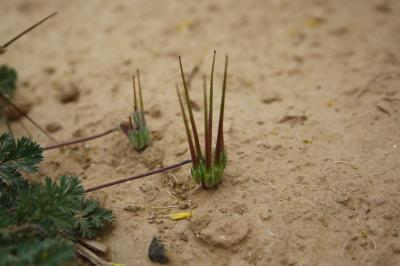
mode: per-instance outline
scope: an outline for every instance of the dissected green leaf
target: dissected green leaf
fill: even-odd
[[[0,247],[0,265],[13,265],[18,266],[35,265],[48,266],[71,265],[75,265],[74,261],[75,253],[73,245],[70,241],[58,238],[51,239],[37,240],[26,239],[21,242],[10,244],[6,246],[2,245]]]
[[[94,238],[100,230],[112,222],[114,218],[112,211],[100,207],[98,201],[85,199],[84,189],[78,177],[74,176],[61,176],[55,181],[49,177],[45,178],[43,183],[32,183],[23,178],[21,172],[36,173],[38,164],[42,161],[42,149],[28,138],[22,138],[15,141],[9,133],[0,135],[0,265],[70,265],[74,257],[74,248],[72,242],[80,238]]]
[[[2,169],[15,169],[18,171],[24,171],[29,173],[33,173],[37,172],[37,165],[41,162],[43,158],[42,154],[42,150],[39,145],[33,142],[29,138],[23,137],[16,142],[10,134],[2,134],[0,137],[0,176]]]
[[[22,177],[21,172],[33,173],[37,172],[37,166],[42,160],[42,150],[39,145],[31,141],[30,139],[23,137],[16,142],[11,135],[7,133],[0,135],[0,204],[10,207],[16,201],[19,191],[27,187],[28,184],[26,180]]]
[[[39,224],[46,228],[49,228],[49,235],[56,235],[59,231],[63,231],[68,234],[73,233],[74,223],[74,215],[80,211],[83,198],[84,190],[78,178],[73,176],[61,176],[58,182],[54,182],[47,176],[44,184],[32,184],[21,197],[20,202],[16,209],[16,217],[18,223],[22,223],[31,222]]]
[[[4,94],[4,95],[8,97],[12,97],[14,95],[16,87],[17,78],[17,74],[15,70],[5,65],[0,65],[0,92]]]
[[[96,236],[99,230],[111,223],[114,219],[113,212],[104,208],[100,207],[99,202],[94,200],[85,199],[81,211],[76,215],[76,219],[75,228],[76,232],[80,237],[87,238],[92,238]]]

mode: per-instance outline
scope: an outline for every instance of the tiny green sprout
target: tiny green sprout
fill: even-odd
[[[144,112],[142,93],[139,70],[137,70],[137,79],[139,91],[139,108],[138,105],[137,97],[136,93],[135,76],[133,76],[133,98],[134,104],[133,111],[127,122],[122,122],[120,125],[121,130],[123,131],[128,138],[130,142],[136,150],[141,151],[145,149],[148,145],[150,141],[150,133],[147,127]]]
[[[213,108],[213,92],[214,80],[215,50],[214,53],[211,70],[209,101],[207,101],[207,91],[206,78],[203,76],[204,108],[205,151],[204,156],[201,150],[196,125],[194,119],[186,81],[180,57],[179,58],[180,67],[184,91],[185,101],[188,109],[191,131],[189,128],[189,124],[183,102],[177,85],[176,88],[180,105],[188,141],[192,162],[191,174],[194,181],[198,184],[202,183],[203,189],[215,187],[221,183],[224,170],[227,164],[227,155],[224,146],[223,127],[224,111],[227,77],[228,57],[225,58],[225,66],[222,90],[221,102],[218,126],[216,145],[214,153],[214,158],[212,158],[212,130]]]

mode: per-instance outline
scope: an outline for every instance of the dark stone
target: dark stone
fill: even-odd
[[[153,237],[148,250],[148,257],[149,257],[151,261],[161,263],[159,264],[164,264],[168,263],[168,259],[164,245],[155,237]]]

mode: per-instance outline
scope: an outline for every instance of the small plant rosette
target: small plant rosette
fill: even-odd
[[[200,159],[197,165],[192,167],[191,171],[191,175],[195,183],[199,184],[203,184],[206,188],[210,188],[218,186],[222,181],[223,174],[227,163],[227,156],[225,152],[223,152],[219,160],[212,163],[211,167],[207,168],[206,164],[204,159]]]
[[[128,122],[124,122],[120,124],[120,128],[128,138],[128,139],[131,144],[136,150],[141,151],[145,149],[149,144],[150,140],[150,132],[141,119],[142,115],[140,112],[133,112],[131,117],[130,117]]]

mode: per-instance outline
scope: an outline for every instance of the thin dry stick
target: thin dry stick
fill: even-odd
[[[77,245],[76,243],[76,250],[79,255],[85,258],[90,261],[93,265],[98,266],[109,266],[112,264],[104,260],[98,256],[93,252],[89,249],[78,243]]]
[[[396,101],[400,101],[400,98],[393,98],[389,97],[385,97],[383,98],[382,99],[382,100],[390,102]]]
[[[113,128],[101,133],[91,136],[82,138],[71,141],[66,142],[53,145],[49,146],[43,148],[43,151],[55,149],[63,147],[88,141],[92,140],[105,136],[118,130],[118,128]]]
[[[14,109],[21,115],[27,119],[34,125],[44,134],[50,139],[54,142],[57,143],[57,141],[51,136],[39,125],[31,118],[26,114],[23,112],[14,104],[5,96],[1,93],[0,94],[0,101],[4,101],[2,102],[7,105],[12,107]]]
[[[35,28],[44,22],[57,14],[57,12],[55,12],[45,18],[41,20],[32,26],[28,28],[4,44],[2,46],[3,49],[7,48],[10,45],[21,37]]]
[[[138,175],[121,179],[107,183],[96,186],[85,190],[85,193],[91,192],[97,190],[108,187],[123,183],[137,179],[138,179],[149,176],[166,171],[172,169],[177,168],[181,166],[192,162],[192,160],[184,160],[184,161],[168,166],[163,168],[148,172],[148,173]]]

